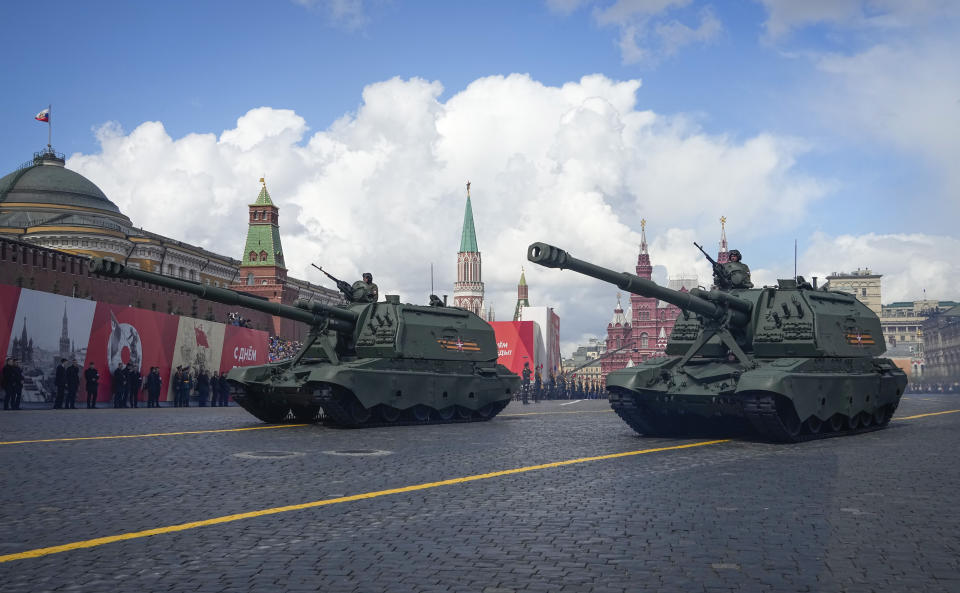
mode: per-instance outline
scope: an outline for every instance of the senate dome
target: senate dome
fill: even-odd
[[[63,155],[49,150],[34,154],[33,160],[26,163],[16,170],[0,179],[0,228],[36,229],[52,224],[57,226],[74,225],[107,228],[122,232],[130,232],[132,226],[130,221],[119,209],[94,183],[77,173],[65,168]]]

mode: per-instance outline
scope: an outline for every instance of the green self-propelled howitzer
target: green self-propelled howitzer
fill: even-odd
[[[770,440],[788,442],[865,431],[888,425],[908,381],[904,372],[888,359],[878,358],[886,350],[878,316],[849,293],[817,289],[800,278],[779,281],[777,286],[721,291],[696,288],[686,292],[669,289],[633,274],[616,272],[572,257],[566,251],[541,242],[528,246],[528,260],[547,267],[569,269],[615,285],[624,290],[670,303],[681,309],[663,356],[652,357],[638,365],[610,372],[605,381],[612,409],[638,433],[655,436],[673,436],[751,428]]]
[[[313,422],[321,419],[340,426],[352,427],[480,421],[491,419],[505,407],[520,386],[520,378],[496,362],[498,353],[493,328],[472,312],[452,307],[402,304],[396,295],[388,295],[385,302],[332,305],[298,299],[294,306],[271,302],[259,297],[139,270],[95,257],[90,268],[94,274],[138,280],[190,293],[203,299],[259,311],[309,324],[310,332],[302,347],[292,359],[270,364],[233,368],[226,377],[235,390],[234,400],[263,422],[279,423],[292,415],[296,421]]]

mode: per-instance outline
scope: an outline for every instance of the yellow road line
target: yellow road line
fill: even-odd
[[[574,414],[597,413],[612,413],[613,409],[609,409],[605,410],[592,410],[570,411],[542,412],[517,413],[513,414],[501,414],[496,417],[512,417],[521,416],[542,415],[565,414]]]
[[[30,558],[35,558],[78,549],[97,547],[105,544],[188,530],[264,516],[380,497],[488,479],[540,470],[596,461],[613,459],[651,453],[699,447],[729,442],[729,439],[724,439],[618,453],[554,462],[414,485],[299,504],[265,509],[128,533],[75,542],[0,556],[0,563]]]
[[[907,420],[939,415],[955,413],[960,412],[960,409],[951,410],[938,412],[921,414],[912,416],[893,418],[893,420]]]
[[[163,433],[120,435],[116,435],[85,437],[60,438],[29,440],[0,442],[0,445],[9,445],[35,443],[74,441],[137,438],[201,434],[259,430],[287,428],[310,426],[309,424],[287,424],[285,425],[224,429],[175,432]]]

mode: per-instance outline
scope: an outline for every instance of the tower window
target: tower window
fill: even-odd
[[[255,251],[251,251],[249,255],[249,259],[252,261],[257,261],[257,254]]]
[[[268,255],[266,251],[261,251],[260,254],[260,260],[263,261],[267,261],[268,257]]]

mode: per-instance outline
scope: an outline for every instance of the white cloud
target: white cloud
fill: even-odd
[[[557,306],[565,336],[603,332],[615,304],[616,288],[569,272],[540,268],[525,261],[526,245],[537,240],[555,243],[579,257],[619,270],[634,269],[641,218],[647,218],[651,256],[673,274],[696,271],[705,282],[710,272],[691,244],[696,238],[715,246],[720,215],[730,215],[729,233],[743,241],[793,228],[829,185],[795,171],[795,159],[807,148],[794,140],[766,134],[740,139],[706,134],[688,119],[658,115],[637,106],[638,81],[615,81],[596,74],[555,88],[517,74],[478,79],[442,103],[440,82],[394,79],[366,86],[360,109],[307,136],[307,122],[293,111],[261,107],[247,112],[230,131],[171,138],[160,122],[145,122],[128,133],[109,123],[97,130],[101,153],[70,156],[68,166],[93,180],[138,226],[238,258],[246,234],[247,206],[257,196],[261,174],[280,212],[281,232],[291,276],[328,284],[309,264],[315,262],[347,279],[372,270],[383,293],[399,293],[407,301],[424,302],[430,287],[429,264],[434,262],[438,292],[451,294],[465,201],[464,182],[471,180],[478,241],[483,257],[487,297],[501,320],[512,316],[521,265],[526,267],[532,304]]]
[[[683,47],[694,43],[707,44],[718,38],[723,30],[723,25],[709,5],[698,12],[699,24],[693,26],[668,16],[691,4],[691,0],[617,0],[611,3],[607,0],[546,0],[548,6],[553,12],[568,15],[584,5],[594,5],[593,16],[598,25],[616,27],[619,32],[618,45],[623,63],[654,62],[674,54]]]
[[[960,5],[954,0],[759,0],[769,13],[765,26],[767,38],[778,39],[797,29],[812,25],[825,24],[837,27],[849,27],[861,29],[892,30],[915,26],[960,13]]]
[[[350,30],[358,29],[369,22],[369,18],[365,5],[365,0],[291,0],[296,4],[324,13],[332,23]]]
[[[956,255],[960,250],[960,238],[923,234],[875,234],[830,236],[818,233],[811,237],[811,246],[802,254],[801,265],[810,270],[809,275],[823,278],[834,272],[850,272],[860,268],[870,268],[873,273],[882,274],[882,303],[923,299],[955,300],[960,294],[960,259]]]
[[[913,44],[877,45],[854,55],[829,55],[820,57],[817,66],[827,77],[826,87],[820,92],[816,105],[836,129],[913,154],[921,155],[943,179],[941,199],[951,203],[956,213],[956,198],[960,193],[960,171],[957,167],[960,150],[960,73],[955,57],[960,54],[960,42],[956,39],[932,39]]]

